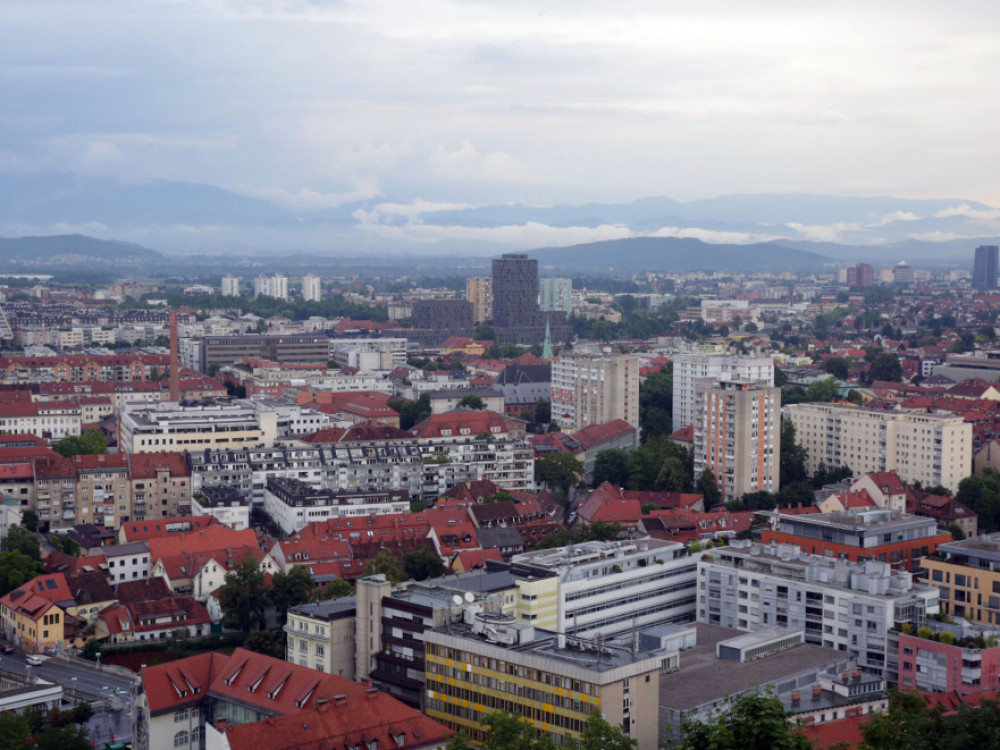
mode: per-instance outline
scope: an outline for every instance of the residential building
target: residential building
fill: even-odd
[[[933,519],[896,512],[883,508],[869,508],[865,507],[842,512],[796,515],[786,515],[778,511],[771,514],[773,528],[762,530],[761,541],[765,544],[789,544],[801,547],[803,552],[854,561],[875,560],[888,563],[895,568],[917,571],[922,557],[935,552],[938,546],[951,541],[951,534],[939,531]]]
[[[289,296],[288,291],[288,278],[282,274],[276,274],[270,277],[262,275],[253,280],[253,286],[254,296],[268,296],[284,300],[288,300]]]
[[[322,298],[322,288],[321,277],[311,273],[306,275],[302,279],[302,297],[305,302],[319,302]]]
[[[77,618],[70,616],[68,610],[76,605],[65,576],[60,573],[39,575],[0,598],[0,624],[7,642],[18,645],[28,653],[48,652],[74,638],[78,622]]]
[[[21,525],[23,517],[23,512],[18,499],[0,496],[0,541],[5,539],[11,527]]]
[[[158,453],[164,451],[202,451],[207,449],[228,450],[259,446],[272,446],[277,437],[277,412],[257,409],[253,403],[248,401],[216,402],[207,401],[194,404],[164,402],[154,405],[140,404],[128,408],[119,415],[120,449],[128,453]]]
[[[898,683],[901,690],[912,689],[933,693],[957,692],[964,695],[972,695],[1000,691],[1000,632],[992,628],[988,629],[981,627],[930,621],[926,625],[932,637],[925,637],[915,632],[898,634]]]
[[[863,670],[880,676],[891,670],[895,657],[890,658],[890,632],[898,623],[908,623],[915,629],[940,610],[938,592],[933,587],[914,581],[911,572],[894,570],[889,564],[873,560],[857,563],[805,553],[794,544],[759,545],[748,540],[732,540],[728,546],[715,549],[698,563],[698,621],[746,631],[756,631],[776,626],[805,631],[805,642],[852,653]]]
[[[620,419],[635,427],[639,427],[639,359],[636,355],[616,354],[591,355],[570,353],[554,360],[552,364],[551,409],[552,420],[560,425],[563,430],[570,433],[592,424],[601,424]]]
[[[540,401],[550,402],[551,394],[551,363],[526,365],[512,364],[505,366],[496,378],[492,386],[503,394],[505,411],[509,414],[522,417],[534,421],[536,407]]]
[[[198,351],[190,354],[190,359],[196,360],[199,367],[206,373],[213,364],[226,365],[242,362],[246,357],[267,359],[278,363],[297,364],[325,364],[330,358],[331,340],[324,334],[303,333],[299,334],[242,334],[211,336],[203,336],[197,343]]]
[[[235,530],[244,530],[250,528],[250,501],[236,488],[228,486],[204,486],[192,496],[190,506],[194,514],[214,517],[221,524]]]
[[[796,443],[807,450],[806,467],[810,474],[815,473],[821,463],[828,467],[850,467],[856,476],[862,473],[893,471],[906,483],[920,482],[925,487],[944,486],[953,492],[957,491],[959,482],[972,472],[972,425],[957,414],[892,412],[835,404],[806,403],[786,406],[784,412],[796,429]]]
[[[410,496],[406,490],[381,491],[377,490],[333,490],[317,489],[298,479],[290,477],[271,477],[267,481],[264,497],[263,510],[273,522],[287,535],[303,529],[307,524],[340,517],[401,514],[410,511]]]
[[[476,389],[472,388],[464,389],[449,389],[429,392],[432,414],[440,414],[452,411],[459,408],[459,404],[465,397],[474,396],[482,400],[484,410],[504,414],[505,406],[503,393],[492,388]]]
[[[76,524],[91,523],[113,529],[132,518],[132,490],[128,467],[128,456],[122,453],[114,454],[78,455],[73,457],[76,479]]]
[[[145,541],[136,541],[120,544],[102,546],[100,550],[107,562],[107,573],[109,581],[115,585],[124,582],[149,578],[151,565],[149,544]]]
[[[473,306],[470,301],[459,299],[430,299],[414,301],[412,307],[412,329],[408,329],[404,332],[408,339],[415,340],[426,346],[438,346],[450,336],[471,336],[473,328]]]
[[[588,484],[592,483],[597,456],[607,450],[621,450],[628,452],[639,447],[640,439],[637,427],[623,419],[618,419],[605,423],[591,424],[565,436],[563,444],[584,466],[584,481]]]
[[[673,428],[677,430],[694,424],[696,393],[696,381],[703,379],[717,380],[727,375],[741,380],[763,382],[769,387],[774,385],[774,363],[772,358],[767,356],[700,354],[679,354],[673,358]]]
[[[846,280],[847,286],[854,287],[864,287],[873,286],[875,282],[875,274],[874,267],[867,263],[860,263],[847,268]]]
[[[240,296],[240,278],[229,274],[227,274],[222,277],[220,290],[221,296],[227,296],[236,297]]]
[[[975,289],[983,291],[997,288],[998,264],[998,258],[1000,258],[1000,247],[993,245],[985,245],[976,247],[973,267],[972,284]]]
[[[288,610],[285,624],[287,661],[312,668],[327,674],[334,674],[350,679],[355,679],[356,648],[355,639],[356,597],[352,596],[300,605]]]
[[[516,611],[520,620],[562,633],[581,637],[606,636],[644,629],[654,625],[693,621],[695,614],[697,566],[699,554],[689,555],[686,547],[679,543],[654,539],[643,539],[635,541],[588,542],[516,555],[511,560],[511,571],[522,587]]]
[[[592,712],[599,710],[610,724],[622,726],[626,734],[637,742],[638,750],[658,749],[659,679],[666,654],[631,648],[626,644],[613,644],[569,637],[514,620],[513,616],[470,610],[462,623],[430,629],[424,633],[427,688],[425,713],[454,731],[463,731],[475,742],[483,742],[487,734],[481,719],[494,711],[505,710],[522,715],[551,736],[558,747],[579,739]]]
[[[183,453],[166,451],[128,453],[129,473],[132,485],[133,511],[132,520],[141,521],[148,518],[170,518],[191,515],[191,471]]]
[[[781,413],[781,389],[766,385],[766,381],[749,381],[724,375],[718,380],[706,379],[697,381],[694,420],[694,476],[699,478],[705,469],[709,469],[715,478],[722,502],[737,500],[745,494],[755,492],[778,493],[779,487]]]
[[[566,323],[566,314],[561,311],[542,311],[538,304],[538,261],[524,254],[510,253],[492,261],[493,297],[493,325],[497,335],[497,344],[513,343],[540,344],[546,337],[546,328],[553,343],[568,341],[572,335],[571,327]]]
[[[491,320],[493,316],[493,303],[492,278],[485,277],[466,278],[465,298],[473,305],[473,322],[478,324]]]
[[[539,279],[539,308],[544,311],[564,311],[568,317],[572,312],[572,278],[556,278],[548,277]]]
[[[116,644],[127,644],[149,641],[162,641],[176,638],[181,630],[185,638],[200,638],[210,634],[212,621],[207,608],[189,595],[168,595],[159,598],[136,601],[121,601],[106,608],[98,615],[94,636],[103,643]]]
[[[958,541],[949,540],[939,545],[934,555],[925,557],[920,562],[920,575],[925,582],[939,589],[942,612],[953,617],[961,617],[984,626],[1000,629],[1000,533],[995,533]]]

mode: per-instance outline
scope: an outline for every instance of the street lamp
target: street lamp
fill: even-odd
[[[101,651],[97,651],[96,654],[96,661],[97,669],[99,672],[100,666],[100,661],[102,653]]]

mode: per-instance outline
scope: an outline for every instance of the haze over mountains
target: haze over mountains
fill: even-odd
[[[607,269],[606,252],[620,264],[647,267],[655,247],[678,252],[678,263],[691,248],[679,243],[628,242],[624,246],[599,244],[634,237],[683,238],[727,247],[745,246],[743,253],[768,259],[765,264],[801,268],[827,261],[871,260],[879,264],[900,261],[968,265],[972,247],[1000,236],[1000,210],[981,203],[959,199],[918,200],[887,197],[846,197],[815,195],[734,195],[683,203],[664,197],[645,198],[629,203],[538,206],[515,205],[475,206],[385,199],[363,200],[302,192],[294,196],[261,196],[204,184],[166,181],[130,184],[114,180],[53,173],[0,175],[0,236],[75,234],[134,243],[169,254],[273,254],[277,251],[344,256],[365,254],[490,256],[505,251],[545,248],[537,257],[562,265],[575,255],[574,264]],[[715,255],[699,255],[700,263],[733,261],[739,271],[741,251],[720,249]],[[592,244],[586,253],[553,249]]]

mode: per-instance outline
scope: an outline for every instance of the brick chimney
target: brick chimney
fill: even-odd
[[[170,316],[170,349],[169,372],[169,400],[175,402],[180,402],[181,396],[179,374],[179,351],[178,328],[176,311],[171,311]]]

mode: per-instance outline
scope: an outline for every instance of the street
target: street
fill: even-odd
[[[134,681],[127,672],[118,674],[116,667],[109,671],[97,671],[96,665],[88,665],[54,657],[48,658],[40,666],[28,666],[23,653],[0,656],[0,669],[20,675],[30,675],[62,686],[67,691],[77,691],[83,698],[93,702],[104,701],[104,709],[95,705],[95,715],[88,723],[88,731],[98,745],[111,739],[112,733],[116,740],[128,741],[131,737],[131,716],[132,712],[131,693]],[[108,707],[116,689],[122,706],[122,711],[113,711]]]

